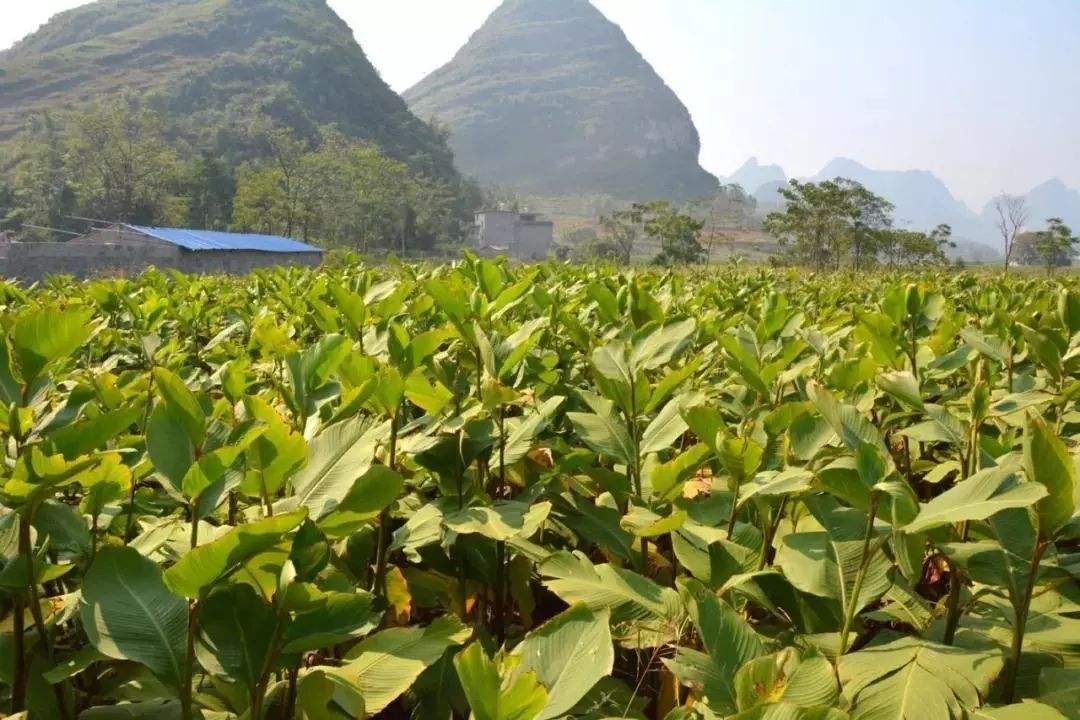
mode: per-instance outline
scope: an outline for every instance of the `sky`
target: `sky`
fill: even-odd
[[[851,157],[875,169],[929,169],[943,179],[957,197],[979,211],[990,197],[1002,191],[1021,193],[1055,176],[1080,189],[1080,79],[1076,56],[1080,0],[664,0],[592,0],[599,9],[616,22],[689,108],[703,139],[702,166],[720,176],[730,174],[749,157],[781,165],[793,177],[813,175],[835,156]],[[386,82],[401,92],[449,59],[500,0],[328,0],[349,25]],[[0,48],[5,48],[61,10],[83,4],[83,0],[0,0]]]

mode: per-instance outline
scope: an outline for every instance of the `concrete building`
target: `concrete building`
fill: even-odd
[[[0,275],[32,282],[50,275],[70,275],[80,278],[103,274],[136,274],[152,266],[161,269],[174,269],[189,273],[213,274],[217,273],[242,274],[258,268],[285,265],[318,266],[322,259],[322,249],[284,237],[117,224],[95,230],[66,242],[0,242]]]
[[[513,258],[525,260],[538,260],[547,258],[552,248],[554,237],[554,223],[533,213],[522,213],[506,211],[485,211],[476,214],[475,235],[475,242],[477,250],[504,254]]]

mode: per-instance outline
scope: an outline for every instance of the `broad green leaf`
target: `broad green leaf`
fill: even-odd
[[[425,669],[437,661],[449,647],[463,644],[472,632],[452,616],[443,616],[424,629],[417,626],[384,630],[362,641],[346,655],[346,662],[338,667],[323,669],[327,674],[339,678],[357,689],[363,698],[366,711],[370,716],[376,715],[407,690]]]
[[[740,711],[745,711],[757,706],[781,702],[803,707],[834,706],[839,694],[832,664],[823,656],[812,653],[802,656],[795,648],[787,648],[777,653],[751,660],[740,667],[734,679],[736,703]]]
[[[681,405],[678,398],[669,401],[649,424],[641,435],[640,451],[642,455],[666,450],[688,430],[688,426],[681,416]]]
[[[208,657],[201,663],[210,672],[240,683],[249,690],[257,686],[273,641],[274,627],[277,621],[273,607],[261,597],[249,585],[234,584],[212,592],[200,605],[198,618],[202,643]]]
[[[365,419],[351,419],[328,427],[311,440],[308,464],[293,478],[294,495],[275,504],[275,512],[286,512],[305,507],[313,520],[319,520],[335,509],[350,493],[357,481],[367,473],[374,461],[376,446],[388,436],[389,423],[373,425]]]
[[[903,637],[887,643],[870,646],[841,657],[838,669],[843,696],[853,720],[912,720],[926,718],[952,718],[958,720],[982,705],[988,694],[990,685],[1002,669],[1003,660],[997,651],[978,651],[946,646],[911,637]]]
[[[1041,535],[1048,538],[1070,521],[1076,510],[1077,474],[1075,460],[1065,444],[1043,420],[1031,416],[1026,426],[1024,438],[1024,467],[1030,481],[1046,487],[1047,496],[1039,501],[1037,508]]]
[[[543,502],[530,505],[515,501],[501,501],[492,506],[476,506],[448,513],[442,518],[445,528],[461,535],[478,534],[496,541],[504,541],[514,537],[528,538],[535,532],[547,517],[551,509],[551,502]]]
[[[153,371],[154,380],[165,406],[185,430],[192,445],[200,447],[205,437],[207,420],[205,413],[197,398],[179,376],[165,368],[155,367]]]
[[[189,551],[174,565],[166,571],[164,577],[166,585],[174,592],[187,598],[197,598],[204,589],[235,570],[253,556],[276,545],[284,535],[298,527],[307,517],[306,508],[293,512],[234,527],[213,541]]]
[[[614,415],[604,415],[574,412],[566,415],[574,427],[575,433],[585,444],[596,452],[610,457],[626,465],[632,464],[636,458],[636,453],[625,426],[618,421]]]
[[[611,673],[614,661],[614,653],[609,625],[610,617],[606,610],[593,611],[583,604],[576,604],[529,634],[514,648],[513,655],[520,659],[512,674],[511,680],[530,674],[534,675],[548,691],[545,705],[537,716],[539,720],[548,720],[565,715],[579,702],[600,679]]]
[[[610,610],[613,624],[617,625],[624,622],[643,621],[656,633],[668,632],[684,612],[677,592],[670,588],[665,588],[634,572],[607,564],[594,565],[582,554],[562,551],[554,554],[538,567],[544,585],[568,604],[582,603],[594,611]]]
[[[178,687],[184,677],[185,646],[188,623],[188,604],[185,599],[170,592],[157,565],[133,549],[105,547],[99,551],[93,564],[87,572],[82,585],[81,610],[82,623],[91,644],[102,654],[116,659],[132,661],[144,665],[160,679],[173,687]]]
[[[45,307],[28,311],[18,317],[10,331],[9,340],[13,356],[24,384],[28,385],[38,378],[50,363],[67,357],[87,341],[93,329],[91,322],[93,311],[90,307],[76,307],[65,310],[53,307]]]
[[[516,674],[504,680],[496,663],[487,657],[480,643],[474,643],[454,657],[454,663],[462,688],[468,700],[473,720],[535,720],[548,701],[547,693],[533,672]]]
[[[1033,482],[1022,482],[1016,474],[1008,469],[998,467],[986,469],[964,480],[923,506],[915,520],[903,528],[906,533],[917,533],[964,521],[983,520],[1005,509],[1029,507],[1047,495],[1045,487]]]

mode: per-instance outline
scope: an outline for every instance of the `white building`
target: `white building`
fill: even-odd
[[[507,211],[488,211],[476,213],[475,242],[477,250],[492,252],[523,260],[538,260],[547,258],[552,248],[554,237],[554,223],[534,213],[522,213]]]

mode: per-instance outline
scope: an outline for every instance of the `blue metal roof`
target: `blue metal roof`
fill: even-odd
[[[319,248],[288,238],[276,236],[171,228],[125,225],[135,231],[191,251],[253,251],[283,253],[300,253],[323,252]]]

